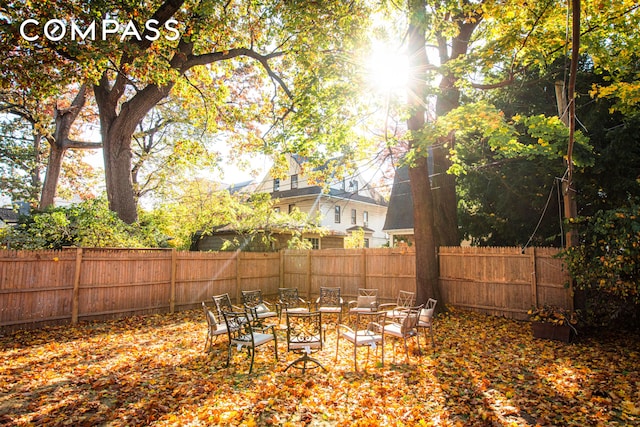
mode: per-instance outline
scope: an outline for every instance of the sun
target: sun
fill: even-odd
[[[398,49],[382,42],[373,42],[371,51],[367,59],[366,64],[367,79],[373,90],[389,95],[405,95],[410,77],[410,69],[409,58]]]

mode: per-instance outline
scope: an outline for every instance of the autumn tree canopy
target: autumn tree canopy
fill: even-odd
[[[295,150],[313,152],[309,141],[324,145],[317,153],[334,151],[349,132],[349,101],[341,102],[349,94],[349,51],[361,34],[361,22],[368,16],[363,4],[326,1],[310,2],[258,2],[243,0],[224,2],[171,0],[140,3],[126,2],[115,5],[101,1],[78,0],[60,5],[56,2],[15,2],[3,8],[5,49],[17,59],[32,53],[33,59],[22,64],[35,79],[42,79],[46,74],[69,70],[92,86],[98,108],[109,205],[125,222],[132,223],[137,219],[136,196],[132,180],[132,138],[137,126],[156,105],[172,93],[188,98],[201,98],[204,106],[198,121],[213,129],[220,127],[231,132],[239,148],[247,150],[261,149],[268,152]]]

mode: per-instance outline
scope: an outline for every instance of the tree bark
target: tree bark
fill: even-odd
[[[430,297],[441,301],[438,280],[439,274],[438,270],[437,249],[434,228],[434,210],[427,158],[419,155],[415,162],[409,169],[409,177],[414,207],[413,213],[414,219],[414,236],[416,255],[416,303],[421,304],[426,302]],[[411,67],[421,73],[412,80],[409,89],[408,103],[411,114],[407,122],[407,126],[412,135],[412,139],[409,143],[411,149],[424,147],[424,142],[417,139],[420,131],[424,128],[426,120],[425,102],[426,98],[426,70],[429,66],[426,51],[426,44],[424,23],[425,5],[424,0],[410,0],[409,39],[409,56],[412,62]]]
[[[55,111],[55,132],[52,138],[48,138],[50,149],[46,172],[39,205],[39,209],[43,210],[50,206],[54,205],[55,196],[64,157],[65,154],[68,149],[96,149],[101,147],[102,143],[90,142],[82,142],[71,140],[69,137],[71,131],[71,127],[86,103],[87,91],[86,85],[82,85],[79,90],[71,105],[68,109]]]
[[[455,147],[455,141],[453,133],[440,140],[433,146],[432,151],[434,169],[432,177],[433,195],[433,200],[435,212],[435,234],[437,241],[437,246],[457,246],[460,242],[457,219],[457,200],[455,176],[447,173],[452,164],[448,152]],[[440,63],[444,64],[466,54],[472,34],[481,19],[479,15],[475,21],[468,22],[462,17],[453,16],[453,20],[459,28],[458,34],[452,38],[450,44],[444,36],[438,37]],[[439,86],[440,92],[436,101],[436,118],[445,115],[460,105],[460,92],[456,85],[458,79],[453,73],[446,73],[442,78]]]
[[[105,171],[106,188],[110,210],[116,212],[119,218],[129,224],[134,223],[137,219],[137,201],[132,178],[132,154],[131,145],[132,137],[136,127],[149,111],[169,93],[174,83],[165,86],[149,85],[139,92],[131,99],[123,104],[118,114],[117,110],[119,97],[110,84],[105,74],[98,85],[94,86],[94,92],[100,115]]]

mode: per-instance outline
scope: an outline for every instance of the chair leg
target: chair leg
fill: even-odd
[[[307,363],[314,363],[319,367],[326,371],[326,368],[316,359],[311,357],[305,353],[304,355],[293,361],[283,370],[286,371],[292,366],[302,370],[303,375],[307,368]],[[301,363],[303,364],[302,368],[295,366]]]
[[[250,351],[251,355],[251,362],[249,372],[250,375],[252,372],[252,371],[255,355],[255,349],[253,349]]]
[[[228,368],[230,364],[231,354],[232,348],[231,343],[229,343],[227,355],[227,360],[226,367]]]
[[[205,343],[205,347],[204,349],[205,353],[208,353],[210,351],[211,343],[210,345],[211,338],[210,334],[208,331]]]

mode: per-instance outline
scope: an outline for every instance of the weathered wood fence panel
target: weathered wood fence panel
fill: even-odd
[[[0,326],[7,326],[44,321],[54,321],[70,319],[71,314],[74,284],[75,252],[49,251],[39,251],[35,252],[27,251],[5,251],[0,258]]]
[[[521,248],[513,247],[488,248],[466,247],[442,247],[439,252],[440,268],[440,287],[443,299],[453,306],[525,320],[527,311],[533,306],[547,304],[571,307],[571,295],[567,287],[568,277],[563,269],[561,260],[553,257],[559,250],[551,248],[528,248],[523,252]]]
[[[78,249],[57,251],[0,251],[0,328],[40,323],[70,322],[146,313],[163,312],[193,308],[213,295],[228,293],[237,304],[243,289],[261,289],[266,298],[276,299],[279,287],[297,287],[305,298],[315,301],[321,286],[340,286],[345,301],[355,299],[359,288],[377,288],[382,302],[394,301],[399,290],[415,290],[415,252],[411,249],[333,249],[310,251],[285,250],[278,253],[210,253],[163,250]],[[571,291],[565,286],[568,280],[560,260],[554,257],[558,250],[550,248],[529,248],[524,253],[518,248],[455,248],[440,248],[440,288],[444,302],[454,306],[517,318],[525,318],[530,307],[547,303],[571,308]]]
[[[149,313],[166,311],[169,309],[171,285],[171,251],[105,250],[83,249],[82,257],[78,297],[78,316],[84,319],[131,313]]]

